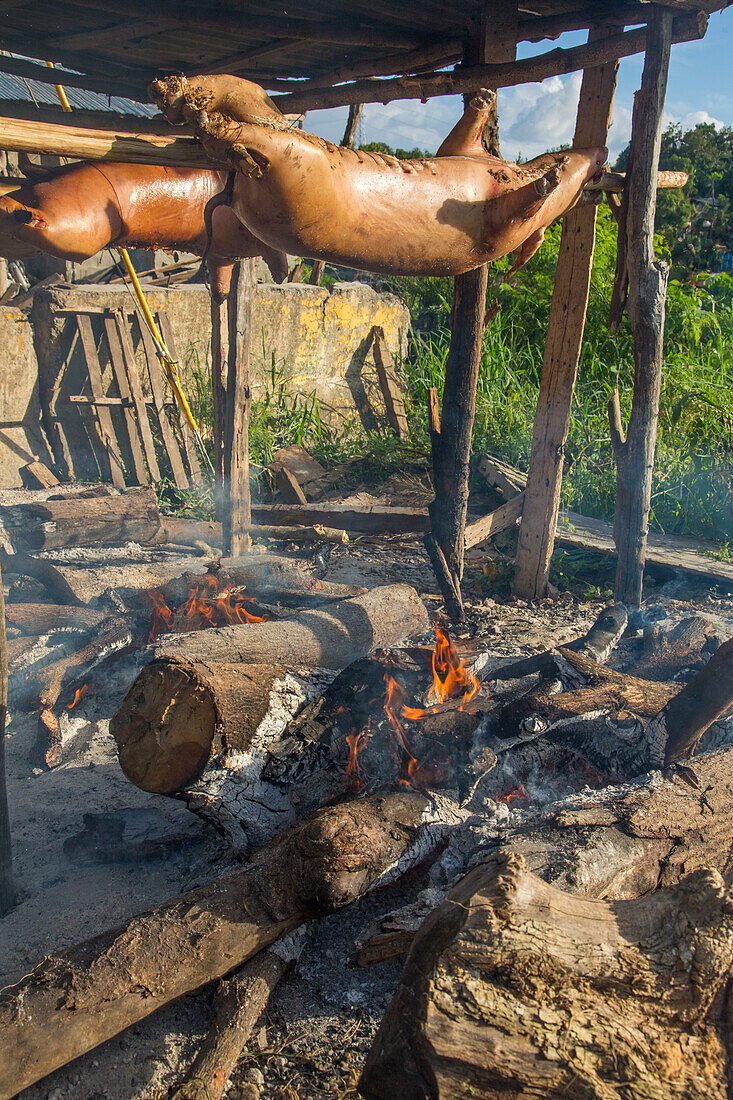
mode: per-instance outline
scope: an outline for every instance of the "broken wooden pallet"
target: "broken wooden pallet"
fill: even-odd
[[[159,460],[148,416],[148,406],[152,405],[173,481],[181,489],[201,483],[201,472],[193,433],[182,418],[180,428],[185,464],[167,407],[175,403],[166,397],[162,369],[151,335],[132,310],[103,311],[101,331],[97,334],[91,318],[98,310],[76,311],[77,326],[64,368],[79,345],[83,354],[91,393],[71,394],[68,399],[70,404],[93,409],[96,430],[88,433],[102,476],[107,473],[116,487],[123,488],[128,484],[157,484],[162,480]],[[49,400],[49,417],[72,477],[74,472],[70,448],[56,408],[60,377]],[[158,312],[158,323],[171,353],[175,359],[172,329],[167,315],[162,310]],[[146,376],[141,377],[135,350],[136,343],[144,349]],[[123,452],[129,453],[129,463],[123,459]],[[103,367],[108,360],[111,373]],[[137,338],[133,324],[139,326]]]

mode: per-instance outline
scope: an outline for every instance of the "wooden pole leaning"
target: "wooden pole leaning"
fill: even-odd
[[[658,165],[672,34],[672,14],[667,9],[654,9],[648,27],[648,42],[641,87],[635,98],[626,199],[626,268],[628,276],[627,310],[632,324],[634,347],[634,382],[632,408],[625,440],[617,402],[610,402],[611,437],[617,466],[617,493],[613,535],[618,552],[615,594],[617,600],[635,608],[641,603],[661,388],[665,307],[669,268],[666,262],[654,258],[654,236]]]
[[[597,209],[592,205],[580,205],[564,217],[545,347],[541,382],[533,428],[533,438],[525,502],[517,552],[514,590],[516,595],[527,600],[545,595],[559,512],[564,448],[569,428],[571,407],[583,339],[595,243]],[[586,70],[583,77],[574,140],[574,147],[603,145],[607,138],[616,83],[618,60]]]
[[[225,396],[224,468],[225,490],[228,494],[224,524],[224,544],[227,555],[237,557],[251,547],[251,503],[249,473],[249,422],[251,402],[250,373],[250,350],[254,301],[256,290],[256,262],[253,258],[238,261],[233,275],[228,300],[228,378]]]

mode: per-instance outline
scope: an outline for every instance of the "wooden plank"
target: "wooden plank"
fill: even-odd
[[[108,315],[104,321],[114,375],[116,380],[122,406],[122,412],[129,439],[134,471],[139,485],[147,485],[149,481],[148,472],[144,459],[140,435],[130,392],[118,330],[114,317]]]
[[[253,310],[257,284],[255,260],[239,260],[234,273],[228,301],[229,337],[228,375],[224,449],[225,478],[229,488],[229,507],[225,516],[224,533],[225,550],[233,556],[237,556],[251,547],[250,531],[252,520],[250,486],[249,445],[249,421],[251,402],[250,373],[250,351]]]
[[[114,311],[114,318],[118,330],[128,384],[135,409],[144,452],[151,480],[154,485],[160,484],[161,476],[147,412],[147,402],[144,398],[128,320],[123,311]]]
[[[386,414],[388,422],[400,440],[405,441],[409,440],[409,431],[403,396],[394,362],[386,340],[384,329],[375,325],[374,332],[373,353],[376,370],[385,404]]]
[[[657,166],[659,159],[672,33],[672,13],[654,8],[648,27],[648,44],[640,90],[635,99],[629,162],[626,221],[618,232],[626,231],[626,267],[628,274],[628,312],[632,325],[634,349],[634,382],[632,406],[626,440],[612,419],[611,432],[617,467],[617,493],[614,532],[618,553],[615,598],[635,608],[641,604],[662,378],[665,306],[670,265],[654,257],[654,234]]]
[[[505,500],[509,500],[525,489],[527,482],[527,475],[500,459],[487,453],[481,459],[478,466],[479,472],[490,487],[496,489],[504,496]]]
[[[192,430],[186,419],[179,412],[179,422],[192,484],[199,486],[202,485],[202,477],[195,438]],[[174,335],[168,314],[163,310],[159,310],[157,314],[158,325],[166,345],[174,361],[178,362]]]
[[[78,328],[74,326],[69,347],[59,370],[50,387],[45,384],[43,377],[39,374],[39,387],[43,419],[56,463],[72,479],[76,478],[73,454],[67,438],[63,424],[57,414],[56,409],[63,380],[79,340]]]
[[[275,472],[275,482],[278,490],[284,502],[288,503],[305,505],[307,501],[305,494],[296,476],[285,466],[279,466]]]
[[[526,599],[534,599],[545,594],[554,543],[560,500],[564,448],[569,428],[571,407],[583,338],[595,244],[597,208],[583,204],[564,217],[544,354],[541,381],[533,429],[533,438],[526,494],[526,503],[517,552],[514,585],[515,594]],[[605,146],[610,123],[618,66],[616,61],[585,71],[582,82],[574,140],[575,147]],[[597,40],[601,32],[593,32],[592,39]]]
[[[158,420],[165,449],[168,456],[174,481],[178,488],[187,489],[189,485],[183,464],[179,448],[165,410],[162,369],[157,354],[154,342],[145,324],[140,323],[140,329],[146,356],[151,389],[155,409]]]
[[[420,508],[367,505],[346,505],[311,502],[305,505],[271,505],[255,503],[251,506],[253,522],[268,525],[312,525],[321,524],[354,532],[377,534],[412,533],[426,533],[429,529],[429,518],[426,510]]]
[[[37,461],[33,461],[20,468],[19,473],[24,481],[29,483],[28,487],[37,488],[52,488],[61,484],[59,480],[56,476],[43,462]]]
[[[680,570],[705,579],[709,583],[721,582],[733,586],[733,562],[725,562],[709,556],[720,551],[720,546],[712,542],[685,537],[650,533],[647,538],[647,549],[646,560],[658,566],[673,570]],[[584,547],[616,555],[612,524],[600,520],[582,516],[576,513],[562,511],[560,515],[557,532],[557,541],[563,545]]]
[[[522,514],[525,498],[523,493],[519,493],[506,503],[484,517],[467,524],[465,534],[465,548],[469,549],[479,545],[494,535],[514,525]]]
[[[319,480],[327,475],[326,469],[298,443],[276,450],[269,468],[274,471],[286,466],[295,476],[301,485],[306,485]]]
[[[102,374],[90,318],[84,314],[77,314],[77,324],[86,362],[93,396],[97,400],[105,396],[103,390]],[[96,411],[102,440],[109,462],[112,483],[119,488],[125,488],[124,470],[109,408],[101,405]]]

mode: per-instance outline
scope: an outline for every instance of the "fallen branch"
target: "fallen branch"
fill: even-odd
[[[50,595],[62,604],[82,607],[84,604],[58,569],[48,561],[36,558],[29,554],[19,553],[10,554],[0,547],[0,564],[3,575],[13,574],[31,577],[37,580],[45,586]]]
[[[170,1100],[220,1100],[226,1091],[230,1076],[277,983],[298,957],[303,942],[302,929],[283,938],[248,962],[228,980],[221,982],[216,994],[213,1019],[195,1059],[181,1084],[170,1093]]]
[[[401,792],[383,797],[375,796],[330,808],[281,834],[239,870],[208,883],[87,942],[45,959],[27,976],[0,995],[0,1100],[8,1100],[26,1087],[186,993],[227,974],[300,924],[353,902],[369,890],[425,858],[445,830],[433,820],[430,799],[415,792]]]

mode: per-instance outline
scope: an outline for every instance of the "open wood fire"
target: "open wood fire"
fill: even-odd
[[[671,934],[669,949],[698,956],[706,942],[723,973],[732,936],[722,879],[733,843],[733,725],[725,713],[733,702],[732,648],[702,616],[646,625],[643,640],[628,639],[626,610],[618,604],[602,610],[595,625],[568,644],[517,659],[494,657],[491,639],[454,637],[406,584],[363,589],[316,580],[291,563],[254,556],[114,596],[112,614],[81,607],[70,654],[31,671],[35,686],[20,691],[21,664],[11,676],[11,693],[48,718],[54,689],[65,703],[63,723],[80,724],[85,708],[104,706],[99,672],[115,661],[133,683],[110,721],[124,775],[154,798],[171,794],[216,828],[242,862],[230,875],[127,922],[100,948],[86,944],[48,960],[1,996],[0,1096],[17,1091],[177,997],[240,967],[217,1008],[216,1035],[244,1037],[233,1002],[262,1006],[275,983],[293,965],[320,917],[413,871],[415,896],[367,925],[354,946],[359,968],[409,953],[401,981],[362,1076],[362,1094],[376,1098],[406,1095],[415,1054],[426,1041],[434,1052],[418,1071],[440,1081],[439,1096],[449,1095],[439,1019],[442,981],[451,997],[450,1058],[487,1098],[548,1079],[547,1096],[565,1095],[568,1072],[605,1083],[627,1079],[609,1067],[614,1043],[641,1057],[619,1021],[638,1019],[636,998],[604,998],[600,956],[617,976],[630,950],[639,973],[669,974],[664,952],[628,935],[620,945],[611,929],[644,923],[643,905],[659,905],[684,932]],[[706,971],[704,999],[693,968],[677,979],[689,1024],[670,1013],[664,993],[649,993],[645,1013],[654,1021],[656,1049],[685,1047],[690,1029],[706,1038],[690,1057],[677,1096],[723,1064],[716,1044],[721,1025],[711,993],[721,982]],[[570,1058],[558,1049],[544,1069],[544,1045],[565,1002],[586,1021]],[[472,1027],[490,1032],[497,1017],[523,1055],[516,1066],[497,1055],[477,1055]],[[561,989],[550,980],[554,952],[586,936],[588,980],[568,969]],[[475,960],[475,995],[494,1007],[477,1023],[465,1001],[464,945]],[[58,603],[29,614],[10,605],[9,622],[70,623],[73,617]],[[626,1091],[632,1100],[669,1085],[663,1071],[647,1065]],[[193,1080],[204,1081],[221,1049],[212,1037],[192,1067]],[[534,927],[540,931],[521,977],[528,989],[517,1001],[511,985]],[[51,1025],[61,1038],[51,1047],[41,1039]],[[463,922],[447,935],[456,902]],[[412,997],[424,1006],[424,1019],[406,1007]],[[73,1005],[65,994],[69,972],[76,993]],[[30,1052],[7,1061],[2,1049]],[[543,924],[548,906],[562,916]],[[525,1028],[519,1002],[535,1022]],[[302,925],[301,939],[281,938]]]

